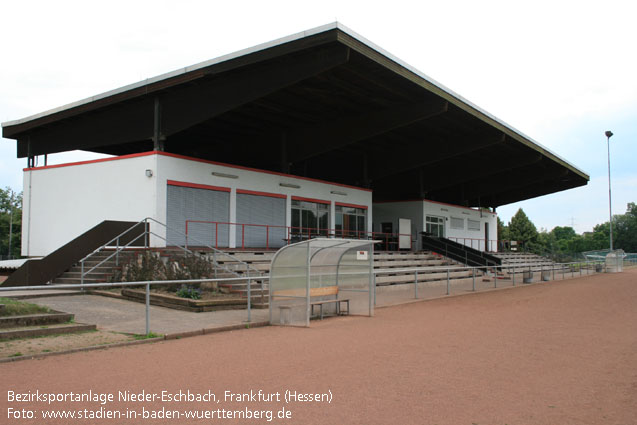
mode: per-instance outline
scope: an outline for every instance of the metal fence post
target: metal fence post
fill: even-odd
[[[119,264],[119,238],[118,236],[116,243],[116,266],[120,265]]]
[[[147,337],[150,333],[150,318],[149,314],[150,302],[150,284],[148,283],[146,284],[145,305],[145,309],[146,331]]]
[[[248,299],[247,304],[247,312],[248,316],[247,318],[247,322],[251,322],[251,283],[250,272],[248,268],[247,270],[248,277],[247,286],[247,295]]]
[[[450,271],[448,267],[447,269],[447,295],[451,294],[450,293]]]
[[[414,295],[417,300],[418,297],[418,272],[419,271],[415,270],[415,274],[414,291]]]
[[[81,277],[80,282],[82,286],[84,283],[84,260],[82,260],[81,263]],[[81,289],[84,290],[84,288]]]
[[[373,285],[373,298],[374,306],[376,306],[376,273],[373,273],[373,280],[374,278]]]

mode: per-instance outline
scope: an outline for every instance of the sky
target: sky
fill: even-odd
[[[329,1],[315,2],[289,1],[108,1],[18,1],[0,3],[3,20],[0,30],[0,122],[15,120],[154,76],[295,33],[337,21],[517,129],[591,176],[587,186],[500,207],[496,210],[505,224],[521,207],[540,230],[558,226],[573,226],[579,234],[609,219],[607,147],[606,129],[615,133],[610,142],[613,214],[624,214],[628,202],[637,202],[637,59],[635,53],[637,4],[634,0],[618,1],[474,1]],[[22,191],[22,171],[27,159],[16,159],[16,141],[5,139],[0,140],[0,186]],[[75,152],[49,155],[48,164],[96,158],[97,154]]]

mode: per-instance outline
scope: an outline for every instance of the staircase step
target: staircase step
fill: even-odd
[[[97,279],[106,279],[112,275],[112,269],[108,269],[110,272],[105,271],[101,272],[96,272],[94,271],[90,273],[85,275],[85,280],[86,278]],[[64,273],[58,278],[80,278],[82,274],[81,272],[74,272],[68,271]]]
[[[79,277],[75,278],[58,277],[52,281],[56,284],[79,284],[81,283],[81,279]],[[108,280],[106,279],[98,279],[87,277],[84,278],[84,283],[104,283]]]

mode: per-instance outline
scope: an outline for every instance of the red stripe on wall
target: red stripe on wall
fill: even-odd
[[[245,194],[258,196],[262,196],[269,197],[286,199],[287,195],[283,194],[279,194],[266,192],[254,191],[251,190],[237,189],[236,193],[239,194]]]
[[[219,191],[226,192],[230,192],[231,190],[230,188],[199,184],[186,182],[177,181],[171,180],[167,180],[167,184],[173,186],[177,186],[184,187],[201,189]]]
[[[292,200],[303,201],[316,203],[327,204],[331,204],[331,202],[329,201],[319,199],[300,197],[296,196],[292,196]]]

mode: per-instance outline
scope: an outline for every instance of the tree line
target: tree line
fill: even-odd
[[[610,226],[609,222],[596,225],[591,232],[586,232],[578,235],[573,228],[568,226],[558,226],[549,231],[544,229],[538,231],[536,227],[520,207],[507,226],[498,217],[498,240],[503,241],[517,241],[519,250],[555,257],[571,257],[580,252],[609,249],[610,243]],[[613,249],[621,249],[628,253],[637,253],[637,204],[631,201],[628,205],[626,213],[613,216]]]
[[[22,192],[16,193],[8,187],[5,189],[0,189],[0,259],[19,258],[21,250],[21,233],[22,211]],[[9,253],[9,243],[12,245]]]

